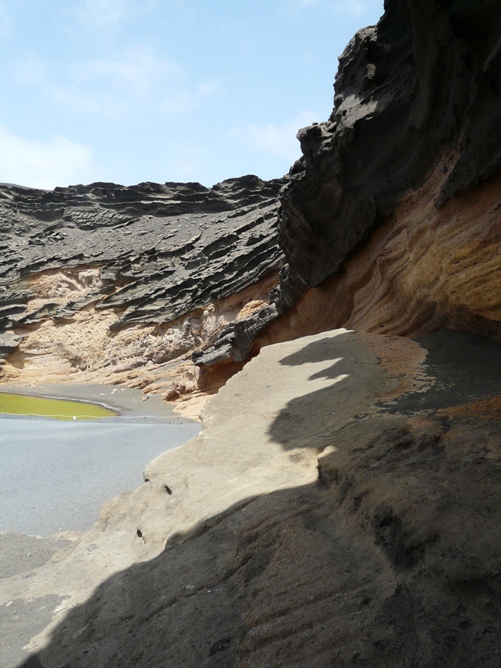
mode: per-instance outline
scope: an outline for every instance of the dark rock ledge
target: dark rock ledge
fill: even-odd
[[[385,217],[393,212],[395,204],[403,194],[420,186],[439,162],[448,157],[442,169],[448,175],[436,201],[437,209],[455,195],[479,184],[495,174],[501,166],[501,107],[498,100],[501,87],[501,14],[497,0],[464,1],[460,0],[385,0],[385,13],[377,25],[358,31],[341,56],[335,83],[334,109],[328,121],[302,129],[298,134],[303,156],[290,170],[290,180],[281,193],[280,242],[288,261],[308,285],[316,286],[339,269],[346,258],[358,248]]]
[[[40,322],[49,317],[62,321],[91,303],[99,309],[115,309],[121,316],[114,326],[119,328],[136,323],[166,323],[196,309],[238,292],[281,266],[284,257],[277,244],[278,192],[284,180],[264,181],[252,175],[225,181],[209,189],[197,183],[143,183],[129,188],[103,182],[45,191],[4,184],[0,186],[0,333]],[[41,311],[27,312],[26,303],[37,296],[30,287],[30,280],[43,272],[81,268],[99,268],[98,286],[91,286],[83,299],[65,305],[45,303]],[[8,344],[2,338],[2,350]]]
[[[408,0],[401,2],[385,1],[385,13],[377,25],[363,29],[354,36],[341,56],[335,82],[334,108],[328,121],[301,129],[298,134],[303,155],[290,170],[288,179],[280,194],[279,239],[289,265],[275,294],[275,303],[245,321],[230,325],[213,347],[197,357],[197,363],[207,365],[227,359],[242,359],[249,354],[253,338],[283,311],[284,306],[292,307],[305,286],[315,287],[342,269],[344,261],[360,249],[374,231],[394,210],[396,204],[403,195],[423,185],[433,168],[443,160],[444,183],[434,205],[439,209],[451,198],[487,180],[501,168],[501,107],[498,100],[501,87],[501,14],[497,0],[483,0],[474,3],[457,0]]]

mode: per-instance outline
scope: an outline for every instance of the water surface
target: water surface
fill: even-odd
[[[0,392],[0,414],[21,415],[35,416],[42,417],[42,416],[60,420],[93,420],[117,415],[116,412],[96,403],[74,401],[70,400],[57,399]]]
[[[82,531],[89,529],[97,518],[103,502],[119,493],[135,488],[143,482],[142,471],[149,462],[167,449],[181,445],[196,435],[201,429],[200,424],[192,422],[172,424],[152,419],[150,423],[136,419],[116,418],[112,421],[68,422],[44,419],[0,417],[0,530],[9,530],[24,534],[47,535],[64,530]]]

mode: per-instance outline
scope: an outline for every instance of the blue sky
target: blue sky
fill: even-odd
[[[295,136],[298,128],[327,118],[332,108],[332,88],[338,57],[356,30],[377,21],[383,10],[383,0],[143,0],[0,0],[0,50],[2,57],[0,112],[0,181],[45,188],[97,181],[111,181],[128,185],[144,181],[199,181],[208,187],[226,178],[252,173],[266,179],[282,176],[301,153]]]

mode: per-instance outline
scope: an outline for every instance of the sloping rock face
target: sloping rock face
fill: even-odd
[[[1,611],[16,613],[34,634],[32,612],[46,606],[30,649],[36,653],[26,665],[46,668],[174,666],[308,668],[347,667],[430,668],[466,666],[500,666],[501,589],[500,585],[501,439],[499,420],[501,401],[501,345],[482,336],[448,331],[429,335],[416,342],[403,338],[362,334],[339,330],[267,347],[205,405],[203,433],[184,447],[164,453],[147,467],[145,485],[106,504],[97,523],[82,541],[37,570],[5,579],[0,585]],[[48,610],[55,612],[53,623],[43,632]]]
[[[433,0],[389,0],[381,23],[358,34],[342,56],[331,120],[300,132],[304,156],[293,168],[281,196],[280,235],[289,264],[281,270],[281,286],[256,313],[223,329],[223,338],[198,359],[202,366],[263,350],[206,405],[203,433],[184,447],[164,454],[147,468],[143,486],[106,504],[91,532],[36,570],[7,578],[0,585],[1,612],[24,611],[23,637],[30,637],[31,666],[178,666],[324,668],[330,667],[435,668],[463,666],[497,668],[501,663],[500,515],[501,511],[501,353],[499,341],[483,335],[501,337],[501,275],[499,257],[501,195],[499,118],[501,12],[493,1]],[[37,629],[28,611],[43,609]],[[7,352],[17,339],[10,337],[0,343]],[[269,346],[264,345],[313,333],[321,333]],[[344,325],[363,331],[327,330]]]
[[[3,357],[17,351],[11,358],[7,376],[15,378],[31,367],[40,377],[49,366],[60,375],[103,369],[114,372],[130,370],[149,363],[159,365],[207,343],[251,301],[259,306],[266,302],[284,258],[277,244],[277,195],[283,181],[264,182],[252,175],[219,183],[210,190],[196,183],[141,184],[132,188],[100,183],[43,191],[4,185],[0,187],[0,353]]]
[[[280,240],[291,269],[307,287],[299,301],[254,341],[255,350],[271,342],[342,326],[380,333],[418,335],[444,327],[474,331],[501,337],[501,270],[497,243],[501,232],[501,176],[500,110],[497,99],[501,84],[499,34],[501,15],[495,2],[438,2],[428,0],[385,3],[385,14],[377,26],[359,31],[342,54],[335,84],[334,108],[329,121],[300,130],[298,135],[304,156],[290,169],[290,178],[281,192]]]
[[[114,328],[137,322],[169,322],[188,312],[239,291],[261,278],[264,272],[278,266],[280,258],[273,229],[275,222],[277,193],[283,181],[263,182],[255,176],[225,181],[209,190],[199,184],[158,184],[148,183],[127,187],[104,183],[42,191],[4,185],[0,188],[1,252],[0,275],[2,283],[1,302],[2,327],[9,328],[33,323],[49,312],[25,314],[23,308],[29,293],[29,278],[51,270],[78,269],[83,265],[100,268],[98,278],[83,299],[58,310],[56,303],[52,309],[54,317],[62,320],[91,303],[98,303],[100,309],[113,308],[124,310]]]
[[[501,113],[498,100],[501,83],[500,12],[494,0],[476,2],[425,0],[388,1],[379,25],[359,31],[341,56],[335,83],[334,109],[328,121],[302,129],[298,134],[304,156],[290,169],[289,178],[281,192],[280,242],[289,263],[278,291],[286,295],[287,309],[280,309],[280,299],[241,326],[243,335],[230,325],[224,339],[197,358],[200,365],[257,352],[263,345],[336,327],[349,327],[382,333],[417,335],[447,326],[501,337],[501,273],[498,258],[501,197]],[[267,328],[252,329],[259,317],[266,319]]]

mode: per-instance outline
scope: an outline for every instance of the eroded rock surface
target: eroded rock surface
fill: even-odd
[[[500,209],[500,12],[494,0],[473,3],[460,0],[388,0],[382,22],[357,34],[341,58],[331,119],[299,132],[304,156],[293,168],[281,196],[280,239],[289,264],[281,270],[280,288],[235,302],[227,295],[236,322],[217,322],[213,344],[196,358],[202,371],[224,364],[241,370],[244,357],[263,350],[211,400],[204,414],[204,433],[181,449],[164,454],[145,470],[146,484],[105,504],[97,525],[79,541],[33,572],[6,578],[0,587],[0,604],[18,611],[50,604],[54,619],[46,629],[47,608],[30,644],[33,665],[49,668],[64,666],[218,666],[437,668],[457,666],[497,668],[501,662],[500,516],[501,512],[501,354],[499,342],[482,335],[501,336]],[[113,302],[108,330],[157,311],[160,303],[146,288],[149,302],[117,303],[111,293],[101,297]],[[83,276],[82,301],[91,290],[103,290],[90,273]],[[2,338],[0,347],[20,368],[27,360],[8,353],[16,339]],[[326,331],[343,326],[355,327],[363,332]]]
[[[30,644],[43,668],[102,666],[271,666],[321,668],[334,665],[432,668],[461,665],[498,667],[500,660],[501,591],[500,587],[501,435],[496,411],[500,405],[501,346],[482,337],[446,332],[415,342],[397,337],[360,335],[342,330],[266,347],[205,406],[204,433],[182,448],[164,454],[147,467],[145,485],[106,504],[96,525],[80,543],[34,572],[6,579],[0,587],[0,604],[15,601],[15,611],[50,595],[59,605],[53,624]],[[470,360],[466,374],[463,359]]]
[[[264,182],[253,176],[225,181],[208,190],[199,184],[141,184],[130,188],[102,183],[43,191],[4,185],[0,187],[0,356],[9,358],[4,371],[6,378],[30,380],[50,374],[60,377],[76,372],[87,372],[94,381],[101,370],[104,374],[130,372],[147,364],[158,366],[207,344],[246,306],[246,314],[266,302],[284,258],[277,244],[277,195],[283,181]],[[158,377],[137,380],[147,386]]]
[[[385,2],[385,13],[377,26],[361,30],[352,40],[341,57],[335,84],[334,108],[329,121],[301,130],[298,134],[304,156],[291,169],[291,178],[282,195],[281,242],[289,261],[309,285],[316,286],[339,269],[342,263],[394,209],[396,203],[403,194],[422,185],[439,162],[445,176],[434,194],[434,205],[439,209],[447,200],[491,178],[501,165],[500,109],[497,101],[501,82],[501,52],[499,38],[501,15],[494,0],[470,3],[459,1],[413,0]]]
[[[501,276],[497,242],[501,233],[500,204],[501,128],[498,98],[501,87],[500,11],[493,0],[470,3],[459,1],[413,0],[387,1],[381,22],[357,33],[342,54],[335,82],[334,108],[329,120],[298,131],[303,156],[291,169],[281,195],[280,242],[290,266],[282,274],[297,276],[287,310],[272,304],[238,329],[229,326],[224,338],[198,359],[198,364],[220,362],[223,357],[236,359],[269,343],[341,326],[383,333],[418,335],[446,326],[499,336]],[[287,294],[288,284],[282,280],[278,290]],[[258,315],[268,327],[259,327]]]

